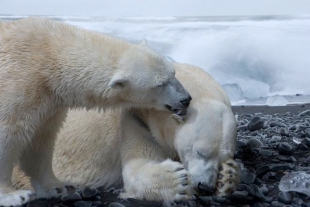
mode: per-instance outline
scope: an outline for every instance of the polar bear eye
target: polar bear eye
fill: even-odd
[[[163,82],[158,85],[156,86],[159,87],[163,87],[167,85],[167,82]]]

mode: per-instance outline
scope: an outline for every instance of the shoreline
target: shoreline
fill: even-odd
[[[284,114],[288,112],[291,113],[295,113],[304,111],[310,109],[310,103],[306,103],[302,104],[292,104],[284,106],[278,106],[258,105],[244,105],[232,106],[232,109],[233,113],[240,115],[243,114],[251,114],[260,113],[272,115],[275,114]]]

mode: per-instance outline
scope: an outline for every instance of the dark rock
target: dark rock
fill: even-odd
[[[109,207],[125,207],[125,206],[117,202],[113,202],[109,204]]]
[[[301,143],[307,145],[305,146],[310,147],[310,138],[305,138]]]
[[[78,201],[74,203],[74,206],[77,207],[91,207],[92,203],[91,201]]]
[[[278,195],[278,201],[279,201],[285,204],[291,204],[292,202],[292,197],[290,193],[281,191]]]
[[[272,206],[277,207],[284,207],[285,205],[285,204],[278,201],[272,201],[271,204]]]
[[[270,128],[271,127],[286,127],[286,125],[280,122],[272,121],[269,123]]]
[[[292,162],[296,162],[296,159],[292,156],[286,157],[288,156],[283,156],[279,155],[281,156],[277,156],[277,159],[281,160],[279,161]]]
[[[210,204],[213,200],[211,196],[199,196],[199,199],[203,201],[205,205],[206,204]]]
[[[269,171],[270,171],[271,168],[268,166],[263,166],[259,168],[256,170],[257,177],[258,176],[262,176]]]
[[[260,150],[259,153],[263,156],[269,157],[273,155],[273,152],[269,150]]]
[[[247,142],[247,146],[248,145],[252,148],[258,148],[263,146],[263,144],[260,140],[253,138],[252,138]]]
[[[297,148],[303,150],[307,150],[310,148],[308,146],[302,143],[301,143],[297,145]]]
[[[301,117],[306,116],[310,116],[310,110],[306,110],[298,114],[299,117],[300,115]]]
[[[310,128],[309,128],[305,130],[305,136],[309,138],[310,138]]]
[[[232,193],[233,194],[229,196],[230,200],[234,203],[241,204],[246,204],[253,200],[253,197],[249,196],[249,193],[246,191],[235,191]]]
[[[100,193],[97,189],[93,189],[88,187],[85,187],[82,192],[82,197],[85,198],[90,198],[94,197]]]
[[[297,127],[297,131],[301,131],[302,132],[306,130],[307,129],[309,129],[309,126],[300,125]]]
[[[82,200],[82,198],[80,194],[76,192],[68,195],[66,195],[61,197],[61,200],[64,201],[73,201]]]
[[[125,207],[125,206],[119,203],[115,202],[111,203],[110,202],[109,207]]]
[[[255,177],[256,179],[256,175],[254,173],[248,172],[246,172],[242,174],[242,182],[247,184],[251,184],[254,183]]]
[[[277,142],[281,141],[282,138],[279,136],[272,136],[269,141],[270,143]]]
[[[288,155],[292,154],[293,147],[288,143],[287,142],[283,142],[279,144],[278,149],[279,153],[284,155]]]
[[[242,125],[238,127],[237,130],[238,131],[243,131],[247,130],[247,125]]]
[[[240,140],[237,140],[236,145],[237,150],[239,148],[245,147],[246,145],[246,143]]]
[[[279,134],[282,136],[287,136],[288,137],[289,136],[289,132],[288,128],[282,128],[279,130]]]
[[[247,128],[249,131],[253,131],[257,130],[262,129],[264,125],[264,121],[259,117],[255,116],[257,117],[255,117],[248,123]]]

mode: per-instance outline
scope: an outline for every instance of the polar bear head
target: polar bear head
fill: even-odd
[[[222,166],[221,164],[233,157],[235,150],[235,144],[237,135],[236,128],[236,122],[232,112],[230,110],[225,104],[217,101],[208,100],[203,102],[198,111],[193,107],[188,108],[188,118],[185,124],[182,124],[177,133],[176,139],[174,143],[181,160],[191,177],[191,183],[196,190],[201,193],[211,193],[215,190],[220,169]],[[228,175],[231,172],[227,172]]]
[[[118,64],[118,68],[119,68],[112,78],[109,83],[109,88],[116,90],[122,100],[133,106],[152,108],[155,108],[161,110],[169,110],[175,113],[183,113],[184,109],[188,107],[191,100],[191,96],[187,91],[175,77],[175,71],[173,65],[162,56],[158,54],[148,47],[144,40],[142,43],[126,50],[125,53]]]

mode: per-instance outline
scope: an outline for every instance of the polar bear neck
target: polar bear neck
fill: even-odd
[[[116,93],[108,87],[110,79],[118,68],[118,62],[121,56],[128,48],[133,47],[133,45],[125,41],[107,35],[101,34],[86,30],[80,29],[60,23],[48,20],[44,20],[41,24],[31,31],[37,32],[31,36],[31,43],[32,51],[39,51],[32,54],[35,64],[40,64],[45,66],[38,71],[47,82],[45,87],[49,88],[54,97],[58,105],[78,107],[86,105],[89,109],[100,105],[116,105],[119,100]],[[24,62],[29,62],[29,57]],[[32,27],[36,27],[35,23]]]

